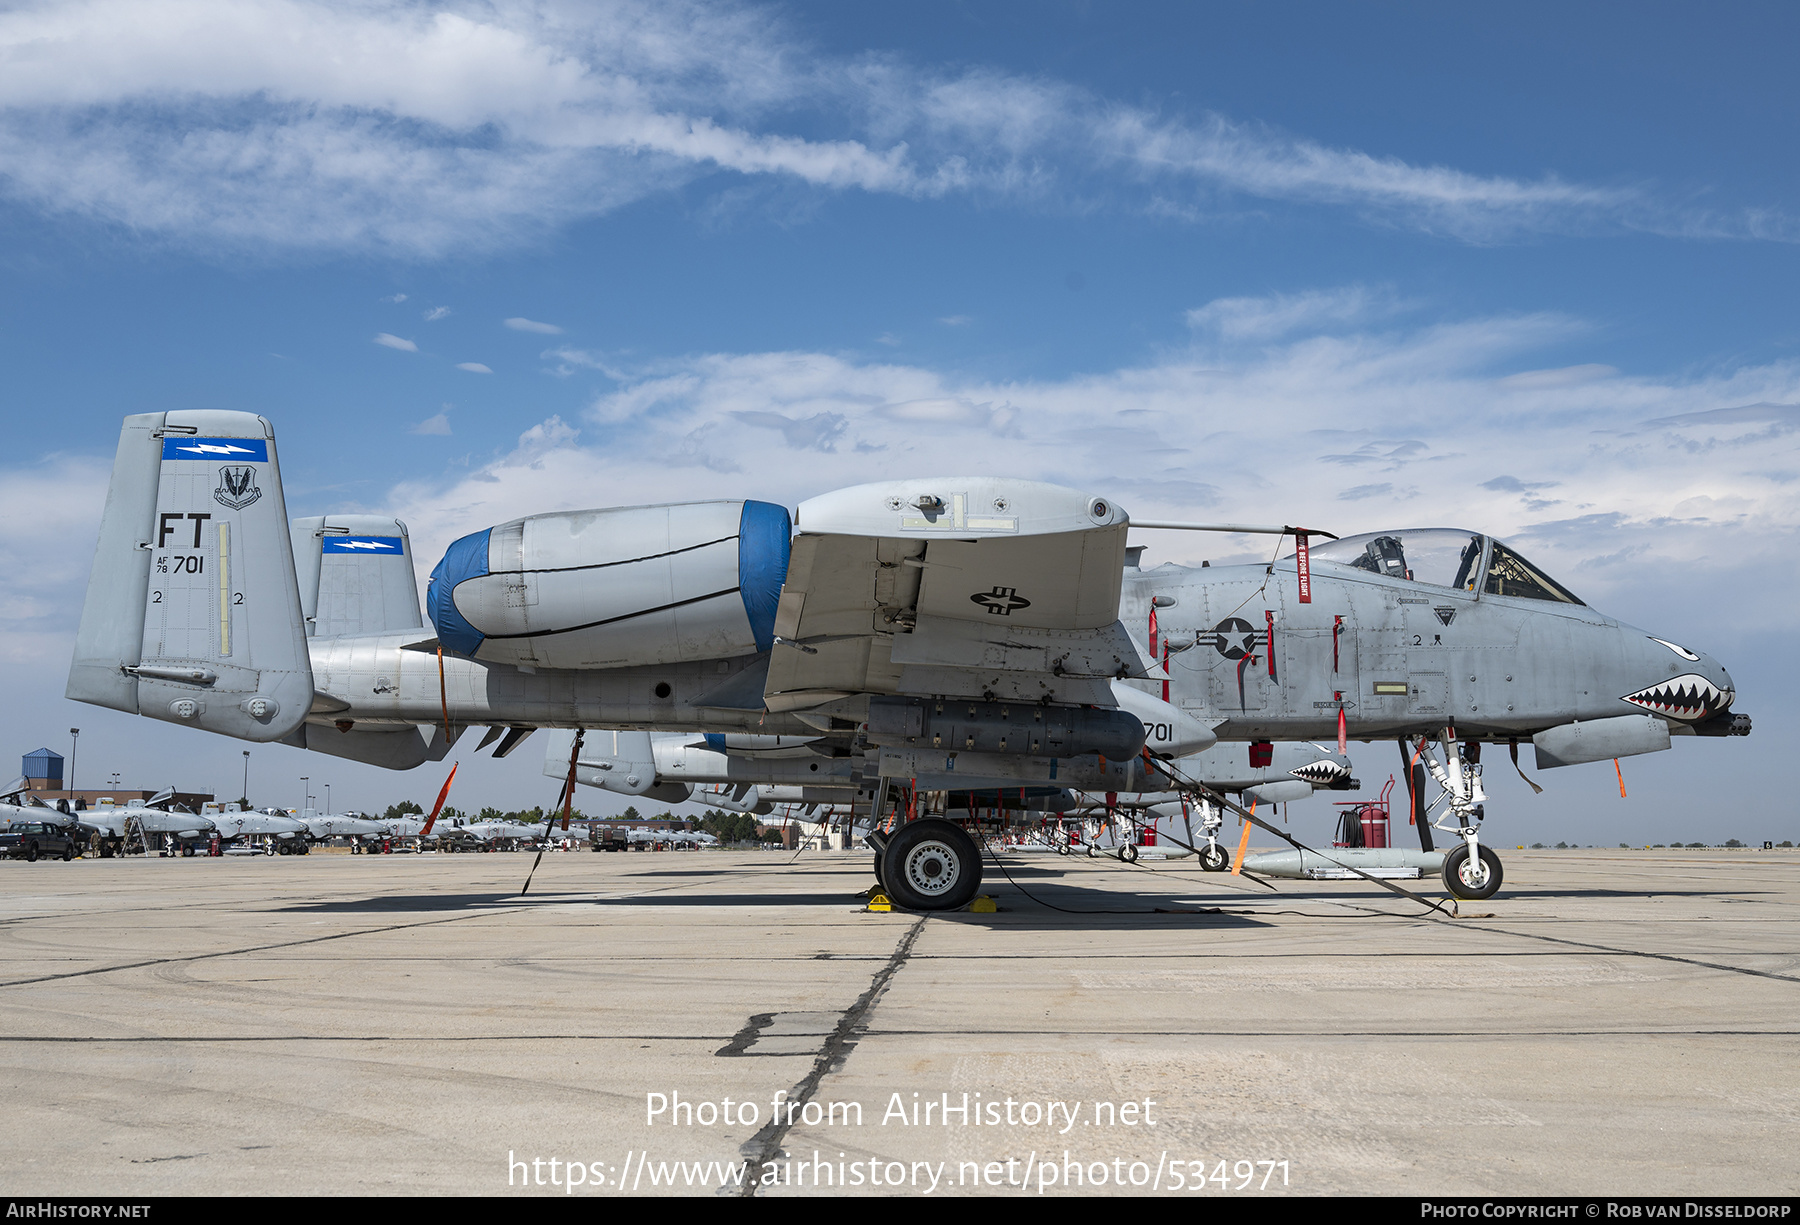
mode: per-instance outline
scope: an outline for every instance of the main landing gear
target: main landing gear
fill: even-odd
[[[955,823],[938,817],[914,820],[889,834],[870,836],[871,843],[880,842],[876,860],[876,876],[894,903],[902,908],[919,911],[942,911],[958,909],[974,899],[981,881],[982,867],[979,849],[971,836]]]

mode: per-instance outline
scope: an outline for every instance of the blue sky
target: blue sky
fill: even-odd
[[[1800,837],[1800,822],[1768,747],[1792,735],[1796,405],[1800,406],[1795,18],[1785,7],[1179,5],[417,5],[94,1],[0,9],[0,356],[12,449],[0,468],[8,573],[0,630],[20,697],[0,719],[20,754],[82,726],[96,766],[224,788],[238,746],[62,702],[60,693],[119,416],[197,405],[259,410],[276,423],[292,513],[384,509],[406,518],[427,561],[460,534],[534,510],[749,494],[783,502],[875,477],[983,465],[1106,492],[1139,516],[1282,518],[1351,530],[1446,522],[1507,535],[1596,606],[1725,660],[1758,733],[1626,763],[1631,801],[1598,768],[1557,771],[1550,797],[1502,794],[1524,841]],[[427,781],[266,749],[271,778],[331,775],[364,807],[430,789]],[[458,799],[514,807],[542,801],[532,770],[512,761],[463,772]],[[1195,559],[1225,545],[1156,541],[1151,559]],[[1391,746],[1358,773],[1384,778]]]

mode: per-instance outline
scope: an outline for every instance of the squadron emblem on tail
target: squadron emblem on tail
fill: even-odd
[[[221,467],[220,474],[220,484],[213,497],[217,502],[231,509],[238,510],[254,503],[263,495],[255,483],[255,469],[247,465]]]

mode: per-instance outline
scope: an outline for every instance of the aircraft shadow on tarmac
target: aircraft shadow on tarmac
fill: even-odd
[[[450,912],[508,908],[522,901],[515,890],[503,893],[426,894],[375,896],[302,902],[279,908],[277,913],[314,914],[349,913]],[[593,895],[587,892],[561,893],[533,891],[526,900],[534,903],[591,900]]]
[[[718,869],[662,870],[630,873],[625,879],[669,878],[678,877],[723,877],[737,874],[731,867]],[[830,874],[864,876],[868,875],[867,871],[860,866],[853,868],[847,866]],[[819,870],[808,873],[809,879],[820,875]]]
[[[1239,895],[1199,899],[1145,896],[1037,880],[1031,898],[1002,881],[988,890],[1002,908],[998,913],[947,912],[933,916],[978,925],[998,925],[1013,929],[1038,925],[1066,929],[1075,924],[1112,930],[1159,920],[1174,926],[1266,927],[1271,923],[1251,916],[1216,912],[1234,908]],[[583,904],[600,909],[675,907],[684,909],[737,908],[760,910],[795,907],[819,907],[854,913],[863,899],[859,893],[839,890],[784,893],[701,892],[622,897],[598,897],[587,891],[559,892],[535,890],[522,900],[516,893],[415,894],[311,901],[281,907],[282,914],[421,914],[472,913],[513,908],[523,903],[535,906]],[[912,912],[895,910],[894,918],[911,918]]]
[[[1206,889],[1206,879],[1191,882],[1202,897],[1163,894],[1154,896],[1115,889],[1094,888],[1068,880],[1071,874],[1052,867],[1009,868],[1013,881],[1021,881],[1030,894],[998,874],[983,886],[1002,908],[999,913],[947,912],[938,916],[984,925],[994,923],[1017,929],[1022,920],[1062,928],[1085,921],[1103,929],[1160,919],[1184,925],[1251,927],[1270,926],[1267,921],[1240,914],[1222,913],[1263,897],[1234,891],[1221,895]],[[677,894],[666,892],[616,897],[596,896],[592,890],[558,891],[538,888],[522,899],[516,892],[398,894],[299,902],[278,908],[281,914],[371,914],[474,913],[520,906],[585,904],[600,908],[680,907],[684,909],[818,907],[855,911],[864,899],[861,892],[840,887],[800,892],[711,892],[702,888]],[[636,874],[636,879],[730,875],[701,870],[671,870]],[[830,874],[865,878],[859,870]],[[912,913],[896,909],[896,916]]]
[[[1032,881],[1030,897],[1004,880],[985,882],[983,889],[1003,909],[993,914],[966,911],[932,912],[932,916],[967,924],[1004,926],[1013,931],[1023,926],[1043,926],[1066,930],[1074,924],[1109,929],[1143,925],[1146,921],[1161,920],[1180,926],[1270,927],[1266,920],[1241,914],[1219,913],[1237,907],[1241,894],[1197,900],[1170,896],[1153,897],[1045,880]],[[667,894],[593,899],[593,905],[606,908],[675,907],[699,909],[721,907],[764,910],[781,907],[819,907],[854,911],[861,908],[862,894],[845,892],[763,893],[752,894],[694,891],[675,896]],[[910,919],[922,913],[894,909],[894,918]],[[1054,870],[1038,874],[1054,878]]]

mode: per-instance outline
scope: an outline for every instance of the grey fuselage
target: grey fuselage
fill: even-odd
[[[1584,605],[1460,590],[1313,560],[1310,604],[1298,601],[1293,559],[1267,565],[1126,570],[1120,619],[1139,633],[1157,596],[1161,636],[1171,647],[1169,701],[1211,724],[1222,741],[1334,740],[1341,705],[1349,738],[1363,740],[1435,733],[1452,724],[1464,738],[1518,739],[1557,725],[1629,714],[1659,713],[1678,735],[1728,710],[1734,683],[1718,661],[1653,637]],[[798,716],[751,709],[742,695],[755,692],[768,655],[597,670],[527,670],[406,645],[420,640],[413,632],[309,639],[316,691],[311,748],[333,722],[365,728],[439,724],[447,711],[453,731],[472,725],[640,728],[687,732],[734,731],[805,736],[819,731]],[[1704,680],[1697,706],[1670,714],[1641,696],[1684,677]],[[849,721],[856,716],[853,702],[831,710]],[[1143,681],[1136,686],[1156,693],[1160,683]],[[1269,668],[1272,612],[1274,670]]]
[[[1725,696],[1670,722],[1677,733],[1728,708],[1734,685],[1722,665],[1700,652],[1685,658],[1664,642],[1583,605],[1456,590],[1313,560],[1311,603],[1297,601],[1295,562],[1266,565],[1190,568],[1167,565],[1148,572],[1127,571],[1120,616],[1129,625],[1145,625],[1154,596],[1174,601],[1158,609],[1161,633],[1172,646],[1199,643],[1169,655],[1170,701],[1193,715],[1223,719],[1214,729],[1221,740],[1335,739],[1340,702],[1349,738],[1363,740],[1435,733],[1453,725],[1462,738],[1519,739],[1561,724],[1644,713],[1652,708],[1625,698],[1695,673]],[[1274,612],[1274,676],[1268,667],[1269,612]]]

